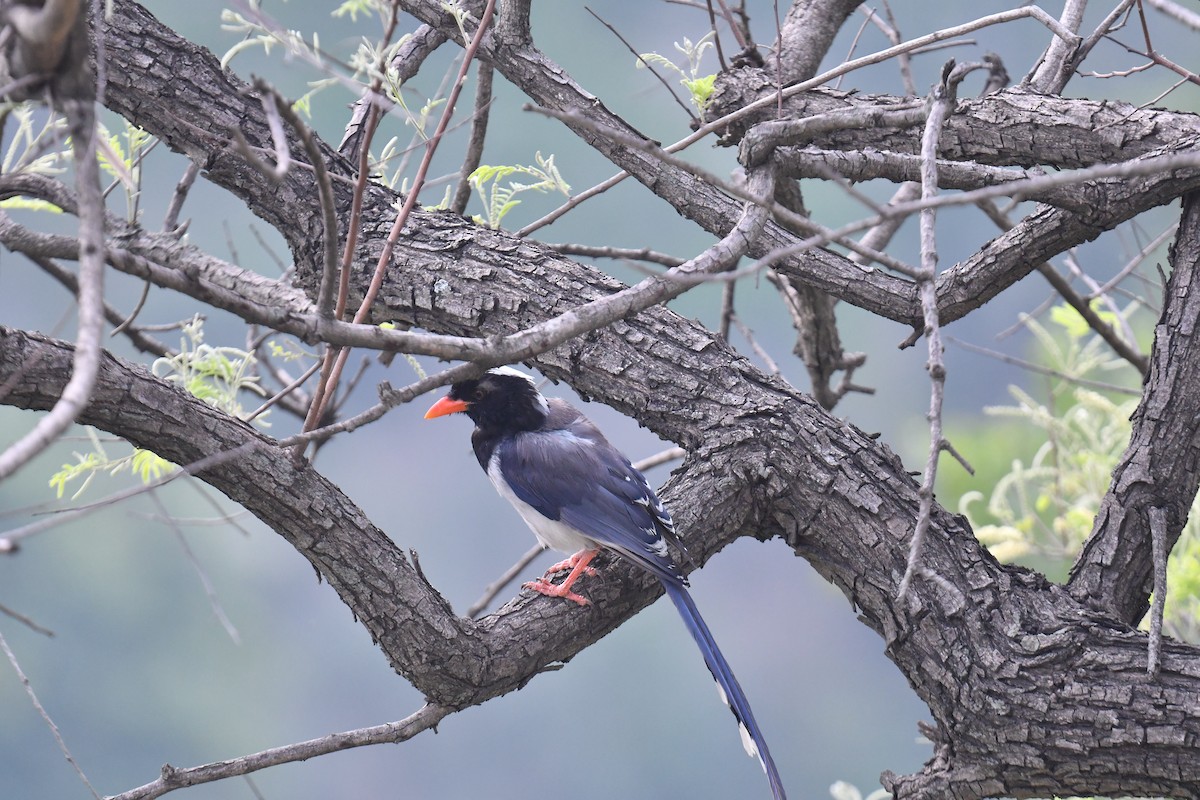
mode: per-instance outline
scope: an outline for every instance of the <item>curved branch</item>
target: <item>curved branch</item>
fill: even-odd
[[[821,412],[810,399],[754,369],[706,330],[656,306],[545,353],[536,362],[545,373],[632,414],[652,428],[691,447],[694,455],[662,491],[692,552],[700,561],[736,536],[779,537],[845,593],[933,713],[938,756],[919,775],[887,781],[899,798],[1105,793],[1118,785],[1126,792],[1195,798],[1200,780],[1200,650],[1164,641],[1160,682],[1145,682],[1146,639],[1028,571],[1000,567],[974,539],[962,520],[934,505],[921,559],[940,580],[914,583],[903,609],[893,604],[918,503],[916,487],[895,455],[863,433]],[[606,565],[611,579],[596,587],[593,610],[586,614],[522,597],[474,625],[455,619],[383,537],[367,527],[369,547],[342,532],[339,514],[326,521],[318,534],[282,530],[355,607],[369,603],[366,623],[398,668],[441,702],[466,705],[514,688],[545,664],[577,652],[655,598],[649,579],[617,564]],[[387,277],[385,313],[412,325],[456,335],[509,335],[622,289],[619,283],[541,248],[445,215],[418,215]],[[310,202],[286,205],[243,173],[240,194],[265,218],[282,223],[310,283],[317,260],[299,231],[313,222]],[[237,186],[237,156],[222,160],[219,138],[172,120],[142,117],[211,164],[216,179]],[[373,193],[366,210],[368,251],[386,234],[388,195]],[[237,100],[223,96],[214,101],[213,117],[261,133],[256,113],[225,117]],[[276,450],[255,447],[255,475],[275,467]],[[159,30],[146,33],[152,60],[170,58]],[[194,119],[203,105],[183,85],[182,119]],[[731,228],[739,204],[717,202],[716,222]],[[423,627],[424,650],[406,651],[407,627]],[[366,579],[355,579],[349,563],[368,556]],[[313,188],[298,179],[285,191],[310,199]],[[398,606],[392,594],[415,591],[418,603]],[[843,272],[847,282],[867,283],[860,271]],[[329,487],[305,485],[327,503]],[[395,574],[372,566],[396,559]],[[679,189],[678,175],[665,174],[662,181]],[[125,104],[147,99],[141,86]],[[298,492],[287,499],[302,504],[309,496]],[[313,481],[311,471],[287,478]],[[145,104],[134,113],[153,116]],[[902,283],[889,300],[904,296]]]
[[[1073,595],[1134,625],[1147,611],[1153,571],[1153,551],[1148,509],[1161,506],[1166,512],[1168,553],[1177,541],[1200,483],[1200,434],[1194,421],[1200,417],[1200,341],[1195,334],[1200,323],[1200,287],[1195,284],[1200,271],[1200,195],[1193,193],[1185,198],[1177,238],[1170,252],[1172,271],[1165,293],[1165,304],[1156,332],[1143,399],[1134,415],[1130,443],[1114,471],[1111,485],[1099,508],[1092,534],[1072,569],[1069,586]]]

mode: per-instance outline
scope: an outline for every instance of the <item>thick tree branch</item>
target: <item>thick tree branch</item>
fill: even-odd
[[[1153,572],[1153,552],[1148,510],[1158,506],[1166,512],[1166,551],[1174,547],[1200,483],[1200,434],[1194,421],[1200,417],[1200,342],[1195,334],[1200,323],[1200,291],[1195,284],[1200,271],[1200,196],[1192,193],[1185,200],[1177,237],[1171,251],[1172,274],[1165,293],[1165,305],[1157,328],[1143,399],[1133,417],[1133,430],[1128,448],[1114,471],[1111,486],[1100,507],[1093,531],[1072,570],[1069,586],[1074,596],[1131,624],[1137,623],[1147,611]]]
[[[932,710],[937,757],[917,776],[887,779],[897,797],[966,799],[1005,794],[1032,796],[1123,792],[1195,798],[1200,781],[1200,658],[1195,648],[1163,642],[1161,681],[1145,682],[1146,638],[1027,571],[1001,567],[977,544],[962,520],[933,505],[922,560],[940,580],[915,582],[903,609],[893,603],[919,498],[899,459],[862,432],[821,412],[810,399],[754,369],[705,330],[657,306],[545,352],[536,362],[545,373],[628,412],[691,449],[692,457],[663,491],[693,555],[700,561],[737,536],[780,537],[845,593]],[[261,514],[324,574],[377,638],[397,669],[438,702],[457,707],[510,691],[546,664],[578,652],[655,597],[652,581],[616,564],[607,565],[611,579],[597,585],[587,615],[524,596],[475,624],[455,618],[389,542],[311,470],[297,472],[270,442],[211,411],[197,415],[207,426],[179,435],[139,410],[192,411],[180,394],[108,360],[87,418],[130,437],[173,448],[180,464],[196,454],[249,443],[250,454],[203,475]],[[480,337],[513,334],[621,290],[619,283],[539,247],[449,216],[417,213],[388,271],[380,313],[443,334]],[[295,174],[269,190],[225,144],[235,126],[253,143],[270,141],[259,110],[239,103],[235,82],[213,70],[205,54],[168,40],[161,28],[132,10],[114,25],[136,24],[143,51],[114,56],[145,83],[111,100],[207,164],[215,181],[228,186],[288,237],[307,285],[314,288],[320,251],[311,180]],[[29,369],[34,349],[60,369],[13,380],[16,402],[45,409],[52,401],[71,350],[57,343],[8,332],[0,342],[0,382]],[[830,256],[832,279],[808,263],[806,280],[864,284],[843,293],[874,292],[887,307],[911,289],[901,280],[891,286]],[[391,195],[373,190],[364,208],[364,252],[376,255],[387,228]],[[155,103],[150,75],[168,63],[178,67],[172,113]],[[714,228],[729,231],[745,207],[709,192],[695,203],[715,202]],[[513,53],[500,48],[491,53],[499,72],[524,80]],[[659,188],[678,202],[689,182],[665,169]],[[1047,226],[1039,217],[1024,234],[1036,240]],[[247,496],[262,489],[264,474],[271,499]],[[557,88],[587,97],[566,79]],[[1087,219],[1084,233],[1111,220]],[[768,226],[756,246],[778,234]]]
[[[770,68],[781,78],[781,85],[786,85],[798,80],[810,78],[816,71],[846,19],[862,4],[862,0],[797,0],[790,5],[780,29],[777,55],[772,61],[778,64]]]

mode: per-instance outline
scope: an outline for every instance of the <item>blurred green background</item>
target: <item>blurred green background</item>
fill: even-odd
[[[51,639],[0,613],[0,629],[86,775],[103,795],[154,780],[162,763],[188,766],[406,716],[421,706],[421,696],[394,673],[336,596],[287,545],[243,512],[232,524],[201,524],[234,507],[203,486],[178,483],[157,492],[160,503],[185,521],[182,536],[162,521],[160,507],[146,495],[24,540],[18,553],[0,556],[0,603],[54,631]],[[751,797],[768,793],[757,763],[745,756],[699,655],[670,606],[658,603],[556,672],[541,675],[523,690],[456,715],[402,746],[359,749],[226,782],[182,790],[180,798],[517,798],[544,791],[576,798]],[[837,779],[874,790],[881,770],[913,771],[932,755],[915,728],[928,714],[845,599],[783,546],[742,540],[693,577],[695,597],[751,700],[793,798],[822,798]],[[397,409],[367,431],[338,438],[321,451],[315,466],[345,489],[402,548],[415,550],[430,581],[461,611],[534,542],[523,524],[497,496],[472,459],[465,418],[424,424],[424,401]],[[539,3],[534,8],[535,41],[582,85],[646,134],[669,143],[689,134],[686,117],[620,43],[577,3]],[[925,346],[897,351],[907,331],[842,304],[839,309],[844,347],[870,356],[855,380],[877,393],[847,396],[835,413],[881,438],[919,470],[927,452]],[[1018,423],[983,417],[983,406],[1008,403],[1007,384],[1044,392],[1046,380],[951,345],[947,394],[950,438],[979,471],[974,479],[943,459],[941,498],[947,503],[969,488],[987,491],[1014,458],[1029,458],[1037,438]],[[630,180],[534,235],[545,241],[651,248],[688,258],[712,239]],[[90,794],[64,759],[8,663],[0,666],[0,799],[83,798]],[[520,110],[525,98],[498,78],[485,164],[532,164],[535,151],[551,155],[576,192],[598,183],[616,170],[552,120]],[[281,240],[224,192],[199,182],[184,210],[192,243],[243,266],[276,277],[289,259]],[[71,336],[70,297],[22,257],[0,252],[0,323]],[[672,43],[706,33],[706,14],[677,5],[596,0],[588,5],[641,51],[676,56]],[[965,61],[995,50],[1019,80],[1048,40],[1043,28],[1027,20],[974,34],[969,43],[913,59],[916,85],[925,92],[949,55]],[[48,477],[91,445],[77,432],[0,485],[0,531],[27,524],[57,503]],[[738,286],[738,312],[795,386],[807,386],[785,310],[770,285],[750,278]],[[954,336],[1030,358],[1033,344],[1022,332],[997,345],[992,338],[1050,295],[1036,274],[948,331]],[[372,19],[333,18],[326,4],[268,2],[265,11],[343,58],[379,27]],[[156,1],[146,5],[167,24],[221,55],[241,37],[220,27],[220,4]],[[1091,275],[1103,281],[1173,218],[1172,207],[1075,254]],[[302,95],[321,72],[280,52],[250,48],[230,65],[243,78],[261,74],[291,98]],[[892,7],[906,38],[1018,4],[897,2]],[[205,339],[212,345],[244,346],[239,323],[156,289],[139,322],[161,323],[209,312]],[[939,214],[939,252],[945,268],[997,234],[976,211],[951,208]],[[185,162],[163,147],[148,157],[141,205],[144,227],[155,229]],[[1075,79],[1068,93],[1147,102],[1172,82],[1160,71],[1119,80]],[[635,461],[664,446],[630,420],[594,403],[586,410]],[[312,124],[327,141],[338,142],[352,92],[334,87],[314,97]],[[865,213],[842,192],[806,183],[808,207],[828,226]],[[715,325],[720,289],[705,286],[672,303],[678,313]],[[847,76],[843,89],[902,92],[894,63]],[[412,82],[412,107],[435,93],[456,49],[446,48]],[[388,371],[372,361],[351,411],[370,405],[377,380],[407,381],[410,368],[399,358]],[[684,155],[722,175],[735,169],[734,152],[703,142]],[[528,196],[504,223],[515,230],[556,206],[562,198]],[[140,283],[110,271],[108,301],[129,310],[142,289]],[[0,407],[0,445],[32,426],[34,415]],[[1126,68],[1139,60],[1106,43],[1087,65],[1098,70]],[[463,131],[442,145],[433,176],[458,169]],[[915,220],[909,220],[889,251],[917,262]],[[1159,19],[1156,47],[1180,55],[1184,32]],[[757,39],[770,43],[772,3],[750,3]],[[849,53],[862,16],[847,24],[825,67]],[[99,477],[80,501],[97,500],[131,481]],[[26,213],[19,218],[37,227],[70,231],[70,220]],[[855,46],[856,56],[888,45],[869,25]],[[1163,101],[1172,108],[1195,108],[1197,90],[1190,86]],[[287,436],[298,423],[276,412],[270,433]],[[151,360],[114,338],[111,349],[144,364]],[[377,142],[412,130],[391,117]],[[206,583],[238,635],[232,637],[215,614]],[[636,280],[638,272],[604,263],[618,278]],[[863,190],[882,200],[892,187],[866,185]],[[548,554],[527,570],[533,577],[551,562]],[[473,77],[459,109],[470,107]]]

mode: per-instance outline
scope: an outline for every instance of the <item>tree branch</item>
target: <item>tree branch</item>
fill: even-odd
[[[1194,284],[1200,269],[1200,197],[1194,193],[1185,197],[1177,238],[1171,250],[1172,274],[1165,293],[1165,304],[1155,334],[1143,399],[1134,414],[1130,443],[1114,471],[1111,486],[1100,505],[1092,532],[1071,571],[1068,587],[1076,598],[1109,612],[1128,624],[1136,624],[1147,611],[1153,573],[1153,548],[1147,512],[1152,507],[1162,508],[1166,516],[1166,553],[1174,547],[1200,484],[1200,436],[1194,422],[1200,413],[1200,345],[1194,332],[1200,321],[1200,293]]]

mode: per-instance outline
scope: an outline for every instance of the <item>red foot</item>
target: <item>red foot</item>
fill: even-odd
[[[587,565],[594,555],[593,551],[584,550],[576,553],[567,559],[552,565],[545,571],[545,577],[557,572],[573,570],[586,555],[588,560],[584,562],[583,573],[589,576],[594,576],[597,574],[596,569]]]
[[[564,561],[554,565],[547,571],[546,575],[569,568],[572,572],[559,584],[553,584],[546,576],[523,584],[524,588],[531,589],[546,596],[566,598],[580,605],[589,605],[590,601],[580,595],[570,591],[570,588],[582,574],[595,575],[597,570],[589,566],[589,562],[599,553],[599,549],[580,551]]]
[[[590,605],[590,600],[568,589],[565,584],[554,584],[544,578],[539,578],[523,584],[523,587],[549,597],[559,597],[573,601],[582,606]]]

